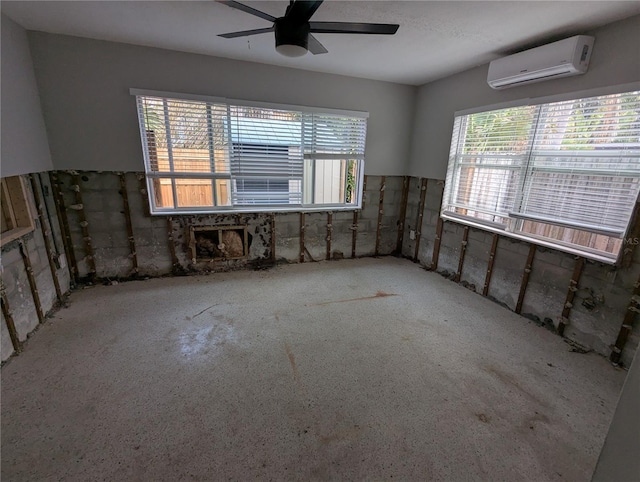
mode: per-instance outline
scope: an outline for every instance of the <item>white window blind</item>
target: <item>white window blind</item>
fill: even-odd
[[[321,207],[352,208],[359,206],[361,198],[360,175],[363,169],[366,131],[366,116],[335,112],[323,112],[299,110],[215,101],[181,99],[137,94],[138,111],[146,170],[150,188],[152,212],[161,213],[179,211],[280,210]]]
[[[640,91],[538,105],[510,108],[456,117],[442,209],[443,216],[464,219],[507,231],[552,241],[560,247],[574,247],[612,259],[617,257],[640,187]]]

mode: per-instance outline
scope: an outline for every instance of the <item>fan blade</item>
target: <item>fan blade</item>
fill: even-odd
[[[257,29],[242,31],[235,32],[223,34],[217,35],[224,38],[234,38],[255,35],[274,31],[272,26],[267,28]]]
[[[268,14],[233,0],[216,0],[217,2],[253,15],[273,22],[276,18]]]
[[[309,35],[308,38],[308,50],[314,55],[327,53],[328,51],[313,35]]]
[[[297,0],[292,3],[285,16],[293,19],[300,22],[304,22],[308,21],[318,8],[323,2],[323,0],[311,1]]]
[[[310,22],[310,31],[313,33],[336,33],[369,34],[376,34],[391,35],[395,34],[399,27],[397,24],[385,24],[363,23],[341,22]]]

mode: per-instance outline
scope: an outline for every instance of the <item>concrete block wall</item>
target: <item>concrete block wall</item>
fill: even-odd
[[[631,267],[621,268],[587,260],[582,273],[564,334],[566,338],[605,356],[610,356],[640,273],[640,252],[636,249]],[[560,321],[576,260],[575,256],[548,248],[537,246],[522,305],[521,315],[554,330]],[[530,244],[499,235],[492,273],[487,296],[512,311],[516,309]],[[494,234],[480,229],[470,227],[460,283],[482,295]],[[428,179],[419,249],[418,261],[428,269],[432,268],[432,256],[444,182]],[[459,223],[444,220],[437,268],[438,272],[452,279],[457,271],[465,226]],[[405,234],[402,254],[413,259],[416,241],[411,239],[411,232],[417,230],[421,179],[411,177],[405,224]],[[622,365],[629,365],[640,341],[640,321],[635,324],[621,357]]]
[[[262,263],[272,264],[274,248],[276,261],[299,262],[301,249],[301,213],[259,213],[236,215],[211,215],[149,216],[144,176],[139,173],[124,173],[138,269],[134,270],[134,259],[128,237],[120,172],[57,172],[71,242],[66,245],[76,255],[78,279],[117,279],[138,276],[159,276],[174,273],[204,272],[243,268]],[[313,212],[304,214],[304,262],[326,260],[328,247],[332,258],[351,257],[354,230],[356,234],[356,257],[376,255],[376,237],[379,255],[395,254],[403,192],[403,176],[367,176],[363,210],[357,211],[357,226],[354,226],[354,211],[331,212]],[[627,309],[640,269],[640,253],[636,252],[632,265],[624,269],[586,261],[565,332],[567,338],[604,355],[609,355]],[[537,246],[522,306],[522,315],[550,328],[558,326],[575,263],[575,256]],[[407,203],[401,255],[412,259],[418,242],[418,262],[431,269],[443,186],[440,180],[427,179],[422,221],[418,228],[422,179],[413,177],[408,182]],[[188,230],[191,225],[209,226],[228,225],[246,225],[251,238],[248,259],[193,263],[188,246]],[[2,278],[19,339],[23,341],[39,323],[20,251],[16,240],[2,248]],[[499,235],[488,297],[515,311],[530,244]],[[492,233],[470,227],[460,283],[482,294],[493,237]],[[31,258],[43,310],[48,312],[57,302],[39,220],[35,231],[21,238]],[[72,283],[64,249],[63,225],[58,222],[52,188],[47,173],[38,177],[59,263],[56,274],[65,293]],[[443,225],[436,271],[453,279],[458,269],[464,229],[462,224],[446,221]],[[640,330],[637,322],[622,355],[623,364],[629,363],[640,341]],[[8,358],[13,350],[3,315],[1,334],[2,360]],[[85,238],[90,239],[95,269],[93,274],[91,259]],[[31,186],[27,183],[32,212],[36,214]]]
[[[143,174],[137,173],[60,171],[56,173],[67,213],[71,243],[77,262],[78,278],[118,279],[135,276],[131,249],[128,237],[120,176],[125,175],[138,268],[137,276],[158,276],[173,273],[201,272],[236,269],[257,263],[272,261],[271,230],[275,224],[275,261],[300,262],[301,213],[265,213],[194,216],[190,215],[150,216],[146,210],[147,197]],[[356,256],[370,256],[375,254],[379,209],[382,209],[378,254],[387,255],[395,252],[403,187],[403,177],[367,176],[364,208],[358,212],[356,236]],[[326,260],[330,236],[330,258],[351,257],[352,251],[354,211],[337,211],[332,213],[330,229],[328,212],[308,212],[304,214],[304,262]],[[188,246],[188,228],[192,226],[246,225],[251,238],[248,258],[244,260],[193,263]],[[96,272],[92,273],[91,257],[86,238],[90,240]],[[383,204],[379,202],[382,188],[384,192]],[[169,236],[173,242],[173,250],[170,245]],[[81,200],[82,209],[78,209]]]
[[[42,311],[45,316],[56,306],[59,300],[56,291],[53,276],[57,277],[62,296],[69,291],[71,283],[61,232],[57,217],[54,199],[47,173],[32,174],[41,199],[44,216],[44,226],[39,217],[29,176],[23,176],[26,194],[35,229],[31,232],[2,246],[1,269],[3,287],[9,313],[15,326],[17,337],[20,343],[25,341],[32,331],[38,327],[39,321],[34,295],[28,279],[26,266],[20,251],[20,242],[24,247],[24,251],[29,258]],[[0,354],[2,361],[7,360],[14,352],[7,325],[7,321],[3,312],[0,333]],[[44,239],[44,230],[50,233],[51,247],[56,261],[54,271],[51,270]]]

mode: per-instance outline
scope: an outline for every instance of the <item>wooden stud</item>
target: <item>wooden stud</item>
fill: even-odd
[[[176,249],[174,241],[173,230],[173,220],[171,216],[167,216],[167,224],[168,242],[172,263],[172,271],[174,274],[178,272],[179,263],[177,258]]]
[[[404,176],[403,181],[403,189],[402,193],[400,211],[398,225],[398,231],[396,245],[396,251],[397,255],[402,255],[402,249],[404,238],[404,234],[406,215],[408,201],[409,187],[409,176]]]
[[[519,295],[515,310],[517,314],[521,314],[524,299],[529,279],[536,250],[536,245],[531,244],[529,250],[527,258],[525,267],[523,273]]]
[[[610,356],[610,360],[614,363],[619,363],[622,353],[628,338],[632,331],[633,324],[637,315],[640,311],[640,276],[635,284],[633,293],[626,312],[618,335]]]
[[[421,191],[420,196],[420,200],[418,210],[418,215],[416,224],[415,245],[413,260],[414,262],[418,262],[419,249],[421,237],[421,231],[423,223],[423,219],[425,204],[427,189],[428,182],[427,178],[422,178],[420,188]]]
[[[43,237],[44,243],[53,283],[58,301],[62,302],[63,298],[62,293],[57,275],[57,271],[55,261],[55,255],[51,243],[50,237],[52,233],[48,219],[45,215],[43,209],[43,202],[38,185],[33,174],[29,176],[37,211],[37,215],[40,222],[40,226]]]
[[[43,181],[41,173],[36,173],[33,177],[37,176],[39,188],[39,195],[41,196],[43,213],[45,220],[48,224],[50,240],[52,242],[52,246],[56,268],[60,269],[60,264],[59,260],[60,252],[59,244],[55,235],[54,224],[51,222],[52,218],[47,200],[48,195],[48,191]],[[55,196],[52,196],[52,200],[55,202]]]
[[[120,173],[119,176],[121,189],[121,193],[123,200],[123,211],[125,218],[129,246],[131,254],[132,264],[132,271],[136,277],[139,271],[138,264],[137,255],[134,235],[129,201],[127,189],[126,177],[126,173]]]
[[[276,263],[276,241],[275,220],[275,213],[271,213],[271,258],[272,262]]]
[[[31,291],[39,322],[40,323],[44,323],[44,317],[36,281],[27,248],[25,244],[22,240],[19,240],[19,251],[23,259],[24,265]]]
[[[331,258],[332,235],[333,228],[332,225],[332,212],[328,212],[327,219],[327,228],[326,251],[326,260],[330,260]]]
[[[639,239],[640,241],[640,199],[637,199],[634,208],[629,225],[630,226],[626,235],[623,240],[622,253],[619,265],[622,268],[628,268],[632,265],[635,250]]]
[[[491,248],[488,263],[486,275],[482,294],[487,297],[490,284],[493,269],[499,237],[499,235],[494,232],[493,236]]]
[[[466,252],[468,241],[469,230],[469,226],[464,226],[463,237],[461,244],[461,248],[458,267],[454,280],[457,282],[460,282]]]
[[[352,230],[352,249],[351,258],[356,258],[356,246],[357,242],[358,220],[358,212],[357,210],[353,212],[353,220],[351,228]]]
[[[438,265],[440,248],[443,232],[443,227],[444,221],[439,215],[437,223],[435,239],[434,240],[434,246],[432,258],[432,263],[430,269],[436,272]],[[438,210],[442,204],[442,198],[444,194],[444,189],[443,189],[440,197],[440,201],[438,205]]]
[[[570,281],[566,298],[561,317],[557,329],[557,333],[563,337],[565,329],[568,324],[570,311],[573,306],[573,302],[580,278],[584,267],[585,261],[584,257],[577,257],[572,277]]]
[[[146,174],[143,172],[135,174],[138,180],[139,185],[139,189],[142,199],[143,212],[145,217],[149,217],[151,216],[149,204],[148,188],[146,178]]]
[[[367,187],[368,176],[364,174],[363,179],[363,193],[361,209],[364,210],[365,206],[366,191]]]
[[[305,213],[301,211],[300,216],[300,241],[299,262],[304,264],[305,260],[305,243],[304,239],[305,227]]]
[[[383,204],[384,200],[384,195],[386,184],[386,176],[381,176],[380,193],[379,198],[378,215],[376,233],[376,238],[374,255],[377,256],[379,255],[379,250],[381,237],[382,221],[384,210]]]
[[[60,185],[57,171],[49,172],[50,182],[54,195],[54,202],[56,209],[56,213],[61,226],[63,240],[63,244],[72,279],[78,284],[79,276],[75,254],[75,251],[71,237],[68,219],[64,198]]]
[[[19,340],[12,315],[7,298],[4,284],[0,287],[1,301],[1,307],[5,320],[9,334],[14,350],[17,354],[21,352],[21,344]]]
[[[434,246],[432,256],[432,261],[431,265],[430,270],[436,271],[438,266],[440,246],[441,246],[441,240],[443,232],[443,220],[440,216],[437,221],[436,232],[434,242]]]
[[[84,208],[80,182],[80,175],[74,172],[72,180],[74,185],[73,188],[75,195],[76,206],[78,207],[77,211],[85,247],[85,251],[89,272],[89,278],[93,280],[95,278],[97,271],[95,261],[95,257],[91,238],[88,226],[89,225]]]

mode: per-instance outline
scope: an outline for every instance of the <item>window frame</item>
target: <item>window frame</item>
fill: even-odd
[[[624,255],[626,242],[632,229],[633,220],[636,215],[635,208],[640,198],[640,193],[636,200],[636,205],[630,206],[631,213],[624,232],[618,237],[609,232],[590,228],[581,230],[594,234],[602,234],[621,240],[622,244],[615,257],[603,255],[602,251],[560,240],[556,240],[533,233],[527,233],[520,230],[525,221],[540,222],[548,225],[580,230],[579,223],[569,224],[563,224],[553,220],[534,219],[536,216],[531,216],[511,210],[508,214],[510,222],[506,225],[483,220],[444,209],[451,204],[451,200],[459,186],[445,186],[453,181],[453,173],[457,170],[451,166],[459,141],[459,133],[456,129],[456,120],[465,116],[516,107],[529,106],[540,107],[559,102],[586,99],[593,97],[630,93],[640,91],[640,81],[627,84],[614,86],[603,89],[596,89],[534,99],[526,99],[470,109],[454,113],[452,138],[450,146],[450,154],[447,166],[447,173],[439,217],[443,219],[544,247],[583,257],[610,265],[619,265]],[[536,155],[536,151],[532,148],[527,154],[529,159],[522,168],[520,185],[516,191],[516,195],[521,197],[525,195],[525,186],[530,173],[528,163]],[[447,190],[450,195],[447,199]]]
[[[11,222],[14,226],[0,234],[0,247],[31,232],[35,229],[30,203],[27,197],[27,190],[22,176],[10,176],[1,178],[2,202],[2,217],[6,215],[11,218]]]
[[[165,172],[151,172],[148,165],[149,151],[145,132],[139,118],[138,122],[145,167],[145,173],[150,214],[154,216],[211,214],[234,214],[249,213],[350,211],[358,210],[362,208],[366,151],[366,136],[368,112],[272,103],[199,95],[131,88],[130,93],[136,100],[136,112],[137,110],[138,97],[154,97],[180,101],[193,101],[211,103],[222,103],[228,106],[249,107],[294,111],[303,114],[324,114],[365,119],[365,136],[363,153],[352,157],[328,153],[302,153],[303,169],[307,169],[306,162],[314,163],[318,160],[345,160],[348,172],[350,162],[355,162],[356,184],[353,203],[332,203],[314,204],[304,203],[305,196],[304,192],[306,181],[304,175],[301,181],[302,197],[300,204],[250,204],[207,206],[177,207],[175,180],[182,178],[187,179],[210,179],[213,183],[220,179],[230,181],[230,185],[235,182],[231,170],[227,173],[213,172],[174,172],[169,175]],[[172,183],[173,206],[165,208],[156,206],[154,180],[170,178]],[[233,141],[229,138],[229,150],[233,149]],[[345,187],[347,184],[348,173],[345,177]],[[214,202],[216,189],[213,188]]]

